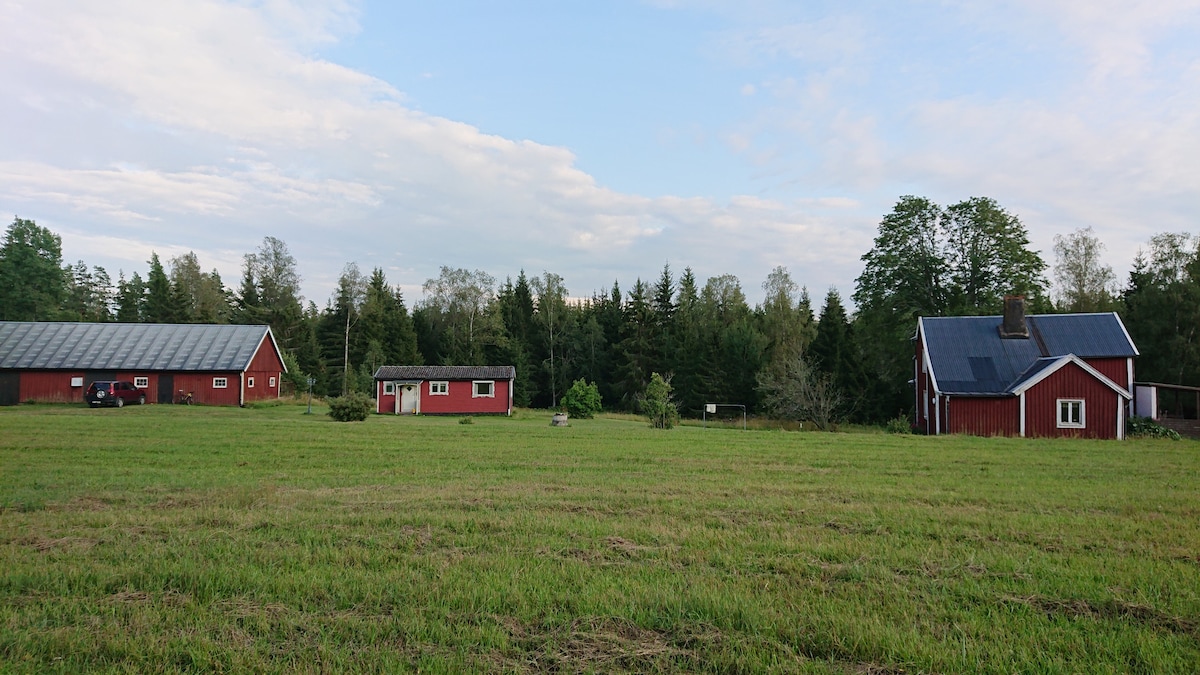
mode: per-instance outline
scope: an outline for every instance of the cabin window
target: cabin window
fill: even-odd
[[[247,380],[247,388],[253,388],[255,385],[255,378],[253,377],[248,377]]]
[[[494,381],[473,381],[473,398],[478,397],[494,397]]]
[[[389,381],[383,383],[383,395],[395,395],[395,383]]]
[[[429,384],[429,391],[430,395],[448,395],[448,381],[431,381]]]
[[[1085,427],[1085,401],[1078,399],[1060,399],[1057,401],[1058,409],[1058,422],[1057,426],[1060,428],[1081,428]]]
[[[272,388],[276,387],[276,378],[274,377],[270,377],[269,380],[269,387]]]
[[[148,377],[134,377],[134,386],[138,388],[147,388],[149,384]]]
[[[227,388],[228,384],[227,378],[221,377],[214,377],[213,380],[213,385],[212,385],[214,389],[220,389]]]

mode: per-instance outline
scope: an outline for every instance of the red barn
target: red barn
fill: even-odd
[[[514,366],[382,366],[375,373],[377,412],[393,414],[482,414],[511,415],[515,374]]]
[[[23,401],[80,402],[88,385],[96,380],[127,380],[148,391],[148,400],[171,404],[179,391],[190,392],[195,403],[219,405],[242,405],[251,401],[278,398],[285,365],[268,326],[185,324],[142,324],[53,322],[0,322],[0,405],[12,405]]]
[[[1005,316],[919,318],[917,327],[914,379],[916,427],[930,434],[950,433],[1044,437],[1063,436],[1124,439],[1128,407],[1134,393],[1133,360],[1139,354],[1117,313],[1038,315],[1025,316],[1023,298],[1006,298]]]

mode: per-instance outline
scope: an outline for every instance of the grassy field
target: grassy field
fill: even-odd
[[[1042,441],[684,428],[663,432],[626,419],[577,420],[568,428],[550,428],[548,414],[524,412],[516,418],[373,418],[345,425],[294,406],[256,409],[149,406],[102,411],[66,405],[0,408],[0,672],[530,672],[804,672],[827,673],[997,672],[1195,672],[1200,670],[1200,443]]]

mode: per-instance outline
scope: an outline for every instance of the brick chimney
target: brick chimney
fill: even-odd
[[[1025,316],[1025,297],[1009,295],[1004,297],[1004,310],[1003,321],[999,329],[1001,339],[1026,339],[1030,338]]]

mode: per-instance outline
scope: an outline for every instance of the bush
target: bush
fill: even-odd
[[[665,379],[656,372],[651,375],[651,380],[641,398],[642,410],[649,419],[651,426],[655,428],[666,429],[673,428],[679,421],[679,415],[677,405],[671,398],[672,389],[669,378]]]
[[[1173,430],[1163,426],[1153,419],[1145,417],[1131,417],[1128,421],[1127,430],[1129,436],[1138,437],[1161,438],[1168,438],[1172,440],[1181,440],[1180,434]]]
[[[561,400],[561,404],[571,417],[580,418],[591,418],[602,410],[601,397],[596,384],[589,384],[582,378],[575,381],[571,387],[564,395]]]
[[[467,425],[474,423],[473,417],[467,416],[462,418],[457,422],[461,425]]]
[[[357,392],[353,392],[345,396],[332,398],[327,401],[330,407],[329,414],[334,420],[342,422],[363,421],[368,417],[374,406],[374,401],[370,396]]]
[[[901,415],[888,421],[885,428],[886,432],[890,434],[912,434],[912,427],[910,421],[907,416]]]

